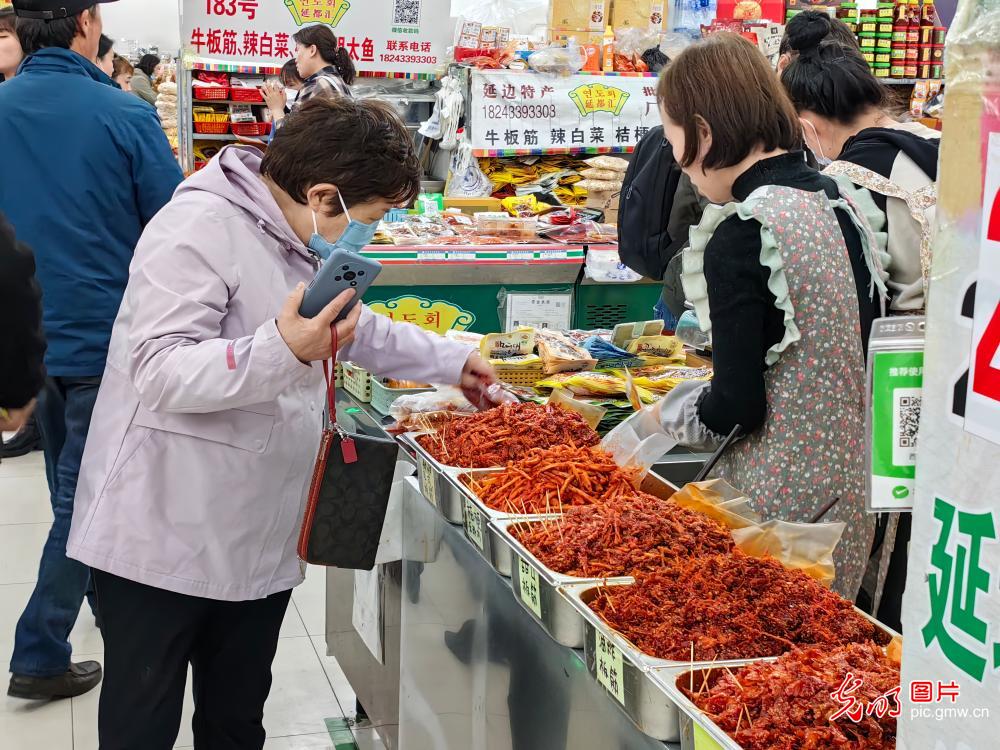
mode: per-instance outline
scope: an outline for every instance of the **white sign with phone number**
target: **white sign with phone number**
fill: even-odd
[[[450,0],[380,0],[376,3],[357,0],[181,0],[181,42],[185,55],[219,62],[278,67],[294,57],[294,33],[307,26],[323,23],[332,29],[360,72],[434,74],[446,59],[446,52],[454,37],[454,19],[450,18]]]
[[[631,152],[645,134],[660,122],[655,91],[657,78],[580,74],[562,77],[524,72],[496,71],[477,71],[472,74],[470,114],[472,124],[471,141],[476,155],[485,156],[498,151],[529,151],[570,152],[590,149],[624,152]]]

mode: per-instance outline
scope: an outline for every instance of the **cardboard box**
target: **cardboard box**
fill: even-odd
[[[608,191],[602,191],[590,190],[588,194],[585,205],[588,208],[598,209],[603,211],[605,215],[605,223],[617,224],[620,196],[620,190]]]
[[[552,0],[550,15],[550,28],[557,29],[584,29],[603,32],[609,23],[609,0]]]
[[[663,30],[666,14],[666,6],[662,0],[614,0],[611,15],[611,24],[615,29],[624,28],[635,28],[657,30]]]

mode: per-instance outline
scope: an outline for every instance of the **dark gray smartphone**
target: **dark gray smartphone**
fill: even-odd
[[[356,295],[338,316],[337,321],[344,319],[356,305],[381,271],[381,264],[376,261],[347,250],[336,249],[323,264],[306,290],[299,312],[302,317],[313,318],[341,293],[349,289],[355,289]]]

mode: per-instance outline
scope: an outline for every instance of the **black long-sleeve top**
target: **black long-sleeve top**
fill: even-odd
[[[0,408],[22,408],[41,390],[45,375],[43,360],[46,346],[42,330],[41,292],[34,278],[35,267],[33,255],[27,246],[16,241],[13,228],[0,213],[0,298],[4,323],[0,335]]]
[[[721,223],[708,243],[704,256],[704,267],[711,313],[714,375],[709,392],[700,403],[699,416],[706,427],[719,434],[726,435],[739,423],[744,434],[750,434],[763,424],[767,413],[767,397],[764,379],[764,358],[768,349],[781,341],[784,331],[783,314],[776,306],[776,299],[768,288],[769,270],[760,263],[761,242],[759,222],[733,215]],[[735,200],[744,202],[754,190],[767,185],[778,185],[814,192],[822,190],[832,199],[840,195],[836,183],[808,166],[801,151],[769,158],[757,163],[738,178],[732,187]],[[872,322],[876,316],[877,301],[869,293],[871,277],[864,259],[860,235],[845,211],[837,209],[836,213],[845,241],[857,287],[863,346],[866,352]]]

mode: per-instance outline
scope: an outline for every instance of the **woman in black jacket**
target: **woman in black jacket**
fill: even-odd
[[[45,375],[43,360],[45,348],[41,325],[41,292],[34,278],[34,259],[29,247],[16,241],[13,229],[0,213],[0,299],[4,300],[5,323],[0,341],[0,432],[18,430],[31,414],[36,394],[41,390]]]
[[[807,144],[826,173],[844,174],[856,184],[869,190],[877,208],[885,216],[884,230],[888,235],[890,310],[894,312],[916,312],[924,309],[926,278],[930,260],[930,227],[933,223],[940,134],[920,124],[898,122],[890,110],[891,98],[886,87],[875,78],[857,47],[844,45],[834,33],[833,21],[822,14],[814,14],[807,22],[789,23],[785,38],[789,46],[795,53],[780,78],[799,115]]]

